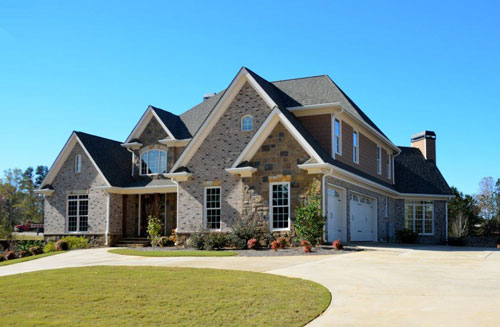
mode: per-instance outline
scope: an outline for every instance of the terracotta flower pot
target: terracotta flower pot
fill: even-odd
[[[312,246],[310,245],[307,245],[303,246],[303,249],[305,253],[310,253],[311,251]]]

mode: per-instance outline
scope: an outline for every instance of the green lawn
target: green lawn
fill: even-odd
[[[2,326],[136,326],[303,326],[323,312],[329,305],[331,298],[329,291],[323,286],[309,281],[268,274],[238,271],[205,269],[152,267],[118,267],[93,267],[60,269],[0,277],[0,286],[3,302],[0,308]]]
[[[43,240],[43,234],[37,235],[31,235],[20,233],[16,233],[18,234],[12,234],[12,239],[15,240]]]
[[[0,262],[0,267],[3,266],[14,264],[22,262],[29,261],[45,257],[61,253],[64,253],[62,252],[51,252],[49,253],[45,253],[43,254],[26,257],[16,259]]]
[[[130,249],[115,249],[107,251],[116,254],[137,256],[154,257],[215,257],[234,256],[238,254],[237,252],[233,251],[200,251],[192,250],[194,251],[183,250],[161,251],[145,251]]]

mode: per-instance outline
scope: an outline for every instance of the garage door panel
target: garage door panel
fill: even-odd
[[[375,238],[375,224],[376,214],[374,208],[374,200],[364,196],[352,194],[350,201],[351,214],[350,215],[350,229],[351,241],[373,241]]]

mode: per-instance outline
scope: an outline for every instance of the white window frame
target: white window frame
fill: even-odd
[[[269,183],[269,216],[270,230],[273,231],[289,231],[291,226],[291,200],[290,202],[291,196],[291,186],[290,182],[273,182]],[[273,228],[273,214],[274,210],[273,199],[273,186],[275,185],[287,185],[288,189],[288,227],[286,228]],[[283,206],[278,206],[281,207],[285,207]]]
[[[382,150],[380,146],[378,144],[377,147],[377,172],[380,176],[382,173]]]
[[[332,154],[337,154],[342,155],[342,121],[334,116],[333,114],[332,117]],[[339,122],[339,135],[336,134],[336,130],[335,126],[336,122]],[[338,150],[337,152],[337,148],[336,144],[338,144]]]
[[[67,194],[66,199],[66,232],[69,233],[80,234],[84,233],[88,233],[89,225],[89,215],[90,201],[88,194],[84,193],[78,193],[76,194]],[[69,228],[69,217],[70,219],[69,210],[69,205],[70,201],[75,201],[77,202],[76,213],[76,231],[70,231]],[[80,218],[82,217],[87,217],[87,230],[85,231],[80,231]],[[84,201],[87,201],[87,215],[80,215],[80,203]],[[85,199],[80,199],[80,196],[87,196],[87,198]],[[74,199],[70,199],[71,196],[75,196],[78,198]]]
[[[404,226],[406,227],[407,214],[408,214],[407,210],[409,205],[412,209],[412,230],[415,231],[416,211],[416,207],[422,207],[423,213],[422,227],[424,232],[418,234],[425,236],[434,236],[434,209],[435,205],[434,201],[420,200],[405,200],[405,207]],[[425,232],[425,209],[428,205],[432,207],[432,215],[431,222],[432,230],[429,234]],[[416,203],[418,202],[425,202],[423,203]]]
[[[222,211],[221,207],[222,201],[222,191],[221,186],[208,186],[204,187],[204,228],[209,230],[212,231],[221,231],[222,223]],[[207,205],[207,190],[210,189],[219,189],[219,206],[214,208],[208,208]],[[209,228],[208,225],[208,210],[219,210],[220,214],[219,215],[219,225],[220,227],[215,229],[213,228]]]
[[[359,131],[355,129],[353,129],[353,162],[357,164],[359,164],[359,152],[360,136]],[[354,140],[354,134],[356,134],[356,141],[357,141],[355,145]]]
[[[82,158],[81,154],[76,154],[74,160],[74,172],[77,174],[81,173],[81,170]]]
[[[167,168],[168,164],[168,152],[167,150],[157,149],[150,149],[140,153],[139,158],[139,175],[142,176],[151,176],[156,175],[163,174],[168,172]],[[159,152],[158,157],[158,166],[161,171],[161,153],[164,152],[165,154],[165,172],[163,173],[148,173],[149,169],[149,153],[153,151],[157,151]],[[147,155],[146,168],[146,173],[143,173],[143,162],[142,158],[145,154]]]
[[[251,115],[244,115],[241,119],[241,131],[248,132],[248,131],[252,131],[253,129],[253,116]],[[251,128],[247,129],[244,128],[244,121],[246,118],[250,118],[251,120]]]
[[[392,175],[391,166],[391,154],[388,153],[387,156],[386,160],[387,176],[388,179],[391,179]]]

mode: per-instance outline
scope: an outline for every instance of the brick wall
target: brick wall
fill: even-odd
[[[177,208],[179,219],[177,229],[179,233],[186,233],[198,230],[203,227],[203,211],[204,183],[213,181],[221,184],[221,193],[222,197],[221,206],[221,230],[229,230],[235,219],[241,214],[243,198],[243,185],[241,179],[224,171],[231,166],[266,118],[271,110],[250,85],[246,83],[243,87],[190,161],[187,166],[194,174],[188,181],[179,183],[178,194],[179,199]],[[240,126],[242,117],[250,113],[253,117],[253,131],[242,132]]]
[[[89,222],[88,234],[104,234],[106,228],[105,221],[106,223],[107,201],[106,196],[102,190],[95,189],[96,187],[105,186],[105,182],[96,169],[79,144],[76,144],[54,180],[52,185],[56,191],[50,196],[47,196],[45,200],[45,234],[65,234],[67,229],[66,224],[66,210],[67,196],[70,192],[79,191],[83,191],[88,192],[89,200],[89,213],[88,224]],[[81,173],[77,174],[74,171],[74,158],[79,153],[82,157],[82,166]]]

